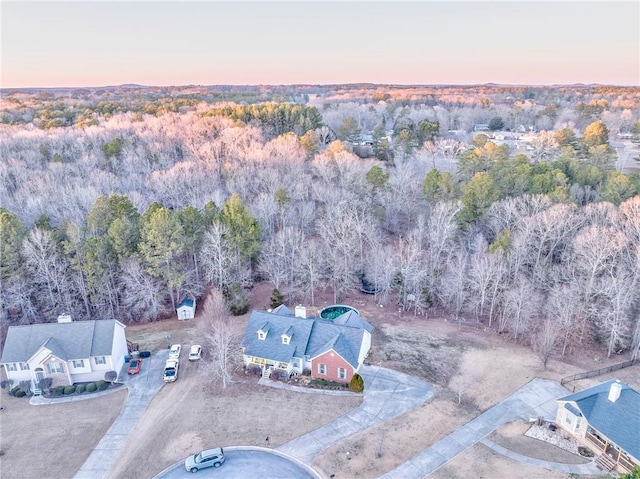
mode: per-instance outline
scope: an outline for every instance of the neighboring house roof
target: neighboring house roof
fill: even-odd
[[[636,458],[640,458],[640,404],[640,393],[623,383],[620,397],[614,402],[610,401],[608,397],[611,385],[616,380],[610,380],[599,385],[558,399],[558,401],[571,401],[575,403],[582,414],[590,425],[605,435],[613,442]]]
[[[358,367],[358,359],[363,336],[365,330],[371,332],[373,327],[353,311],[342,315],[334,321],[325,320],[320,318],[297,318],[287,307],[280,306],[270,313],[259,311],[253,311],[248,321],[243,340],[244,351],[246,355],[284,362],[289,362],[294,357],[308,356],[313,358],[332,349],[354,367]],[[261,340],[258,336],[259,329],[264,332],[269,331],[265,339]],[[284,344],[281,337],[285,334],[291,337],[289,344]]]
[[[116,320],[101,320],[99,321],[78,321],[67,323],[47,323],[19,326],[12,326],[8,329],[3,352],[0,363],[26,362],[42,347],[46,347],[57,357],[63,360],[82,359],[94,356],[111,355]]]

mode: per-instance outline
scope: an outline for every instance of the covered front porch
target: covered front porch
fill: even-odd
[[[296,372],[294,366],[291,362],[287,363],[283,362],[266,359],[267,358],[250,357],[247,365],[251,364],[260,366],[262,370],[262,376],[268,378],[271,374],[273,370],[278,370],[282,371],[290,376],[293,372]]]
[[[610,441],[605,436],[595,429],[589,426],[584,438],[588,446],[602,455],[599,461],[602,466],[611,470],[615,468],[619,468],[630,473],[636,467],[640,466],[640,464],[636,463],[626,452]]]

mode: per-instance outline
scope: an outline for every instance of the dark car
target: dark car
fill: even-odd
[[[142,361],[142,360],[138,358],[136,359],[132,359],[130,363],[129,364],[128,370],[128,374],[137,374],[140,372]]]

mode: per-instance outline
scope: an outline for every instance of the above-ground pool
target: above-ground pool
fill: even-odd
[[[338,317],[347,312],[352,311],[359,315],[359,311],[355,308],[349,306],[343,305],[333,305],[323,308],[319,313],[321,318],[329,320],[332,320]]]

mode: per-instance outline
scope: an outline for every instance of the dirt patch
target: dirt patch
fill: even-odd
[[[576,453],[569,452],[563,448],[542,440],[524,435],[532,428],[531,424],[516,421],[505,425],[490,435],[489,439],[502,446],[517,453],[545,461],[569,464],[584,464],[590,462],[590,460],[577,455],[577,442],[575,448]],[[563,439],[566,434],[560,430],[556,430],[553,434],[555,434],[558,440]]]
[[[332,476],[336,479],[358,477],[363,478],[375,478],[407,461],[413,456],[436,442],[473,418],[473,414],[447,400],[434,400],[405,414],[343,441],[325,451],[314,461],[313,466],[324,472],[327,477]]]
[[[476,444],[459,455],[429,476],[430,479],[496,479],[500,478],[521,479],[565,479],[576,476],[548,470],[510,459],[495,452],[482,444]],[[589,479],[598,479],[593,476],[588,476]]]
[[[251,376],[224,390],[207,383],[198,373],[196,364],[186,364],[185,371],[190,365],[191,371],[187,373],[181,369],[181,375],[176,383],[165,385],[152,401],[109,474],[112,477],[136,479],[156,474],[173,463],[180,461],[195,451],[208,447],[239,445],[276,447],[331,421],[353,409],[361,403],[361,397],[312,395],[259,386],[255,377]]]
[[[1,428],[0,440],[1,472],[2,479],[53,478],[72,478],[109,428],[121,410],[128,392],[124,389],[104,396],[66,403],[36,406],[29,405],[28,398],[16,398],[8,396],[3,389],[0,399],[0,405],[5,408],[0,414]]]

